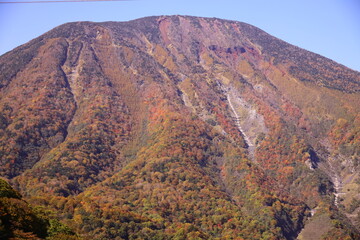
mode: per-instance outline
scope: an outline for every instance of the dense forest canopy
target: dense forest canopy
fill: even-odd
[[[0,57],[0,175],[4,180],[0,180],[0,238],[29,239],[308,239],[358,239],[360,226],[359,169],[360,135],[360,74],[321,56],[288,44],[248,24],[227,20],[179,16],[147,17],[129,22],[106,22],[102,23],[80,22],[62,25]]]

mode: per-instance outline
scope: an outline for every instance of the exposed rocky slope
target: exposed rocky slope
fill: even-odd
[[[111,22],[99,23],[81,22],[62,25],[0,57],[0,176],[8,179],[34,205],[44,206],[83,237],[99,239],[235,239],[287,239],[306,238],[309,234],[319,239],[355,239],[360,236],[356,230],[360,199],[358,195],[358,173],[360,134],[359,124],[360,74],[328,59],[283,42],[248,24],[225,20],[179,16],[148,17],[128,22]]]

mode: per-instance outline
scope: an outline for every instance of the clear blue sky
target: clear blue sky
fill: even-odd
[[[322,55],[351,68],[360,71],[360,0],[232,0],[136,0],[132,1],[110,2],[26,4],[0,4],[0,55],[38,36],[63,23],[77,21],[125,21],[147,16],[180,14],[207,17],[215,17],[245,22],[254,25],[275,36],[290,43]],[[0,0],[2,2],[12,0]]]

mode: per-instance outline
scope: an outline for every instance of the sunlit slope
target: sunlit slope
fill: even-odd
[[[317,239],[357,239],[358,182],[360,74],[323,57],[288,44],[248,24],[225,20],[179,16],[151,17],[123,23],[113,22],[99,23],[81,22],[62,25],[0,57],[0,83],[0,166],[1,176],[8,179],[34,205],[44,206],[84,238],[113,239],[196,239],[293,239],[310,235],[318,219],[327,219],[319,227]]]

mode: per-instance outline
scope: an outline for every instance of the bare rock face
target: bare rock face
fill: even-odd
[[[360,73],[347,68],[321,56],[298,48],[269,35],[256,27],[241,22],[182,16],[162,16],[145,18],[127,22],[92,23],[88,22],[69,23],[58,27],[0,57],[0,176],[9,179],[31,203],[45,207],[55,213],[59,219],[73,227],[80,237],[106,239],[217,239],[286,239],[307,238],[318,226],[316,238],[337,239],[358,239],[359,184],[360,120],[359,116],[360,88]]]

